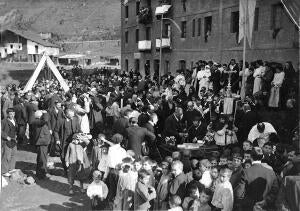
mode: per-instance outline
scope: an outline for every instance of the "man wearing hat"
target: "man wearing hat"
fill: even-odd
[[[192,143],[193,142],[197,142],[197,140],[202,140],[206,134],[207,130],[207,126],[202,120],[201,116],[197,115],[195,117],[194,115],[193,123],[188,130],[188,142]]]
[[[36,162],[37,162],[36,170],[36,174],[39,179],[43,179],[46,177],[47,169],[48,145],[50,144],[51,138],[49,117],[49,113],[39,110],[35,112],[35,119],[32,123],[33,133],[34,142],[37,148],[37,158]]]
[[[242,174],[241,179],[236,188],[236,195],[239,208],[244,211],[253,210],[254,205],[258,204],[262,207],[270,206],[275,202],[279,187],[277,179],[274,171],[262,165],[261,161],[263,157],[263,153],[262,149],[258,147],[254,147],[252,151],[251,155],[253,159],[252,166],[244,170]]]
[[[17,134],[17,126],[16,122],[14,118],[15,114],[14,110],[12,108],[8,108],[6,112],[7,113],[7,117],[2,120],[1,125],[1,130],[2,150],[2,160],[1,164],[2,172],[4,176],[10,176],[10,171],[14,170],[16,161],[15,157],[17,150],[17,140],[16,142]]]

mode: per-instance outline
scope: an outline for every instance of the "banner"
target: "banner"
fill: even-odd
[[[249,45],[251,48],[252,35],[254,22],[255,10],[256,4],[256,0],[240,0],[239,3],[239,42],[244,38],[248,40]]]

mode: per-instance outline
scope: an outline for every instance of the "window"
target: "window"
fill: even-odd
[[[145,67],[144,65],[145,73],[146,76],[150,75],[150,60],[146,60]]]
[[[186,70],[186,61],[184,60],[180,60],[179,63],[179,69],[182,70]]]
[[[164,28],[163,37],[168,38],[170,38],[171,34],[171,25],[168,23],[167,22],[164,26]]]
[[[253,25],[254,31],[258,31],[259,17],[259,8],[256,8],[255,10],[254,23],[254,27]]]
[[[194,62],[192,60],[191,62],[191,66],[190,70],[192,71],[194,66]]]
[[[151,27],[146,27],[146,40],[151,40]]]
[[[274,4],[273,6],[272,4],[271,15],[271,29],[278,29],[282,27],[281,25],[281,21],[283,14],[283,9],[281,4]]]
[[[165,74],[169,72],[170,70],[170,63],[167,59],[165,62],[165,67],[164,72]]]
[[[136,1],[136,15],[139,15],[140,7],[140,1]]]
[[[125,18],[128,18],[129,16],[129,8],[127,4],[125,7]]]
[[[195,37],[195,31],[196,25],[196,21],[197,20],[193,19],[192,24],[192,37]]]
[[[10,48],[13,49],[13,45],[11,43]]]
[[[125,61],[125,70],[127,73],[129,69],[128,60],[127,58]]]
[[[140,68],[140,63],[139,59],[135,59],[135,72],[139,72]]]
[[[201,18],[198,18],[198,36],[201,36],[201,24],[202,26],[201,22]]]
[[[38,47],[39,46],[35,45],[35,53],[38,54]]]
[[[182,21],[181,24],[181,38],[186,38],[186,29],[187,31],[186,26],[186,21]]]
[[[236,12],[231,12],[231,25],[230,32],[233,33],[238,33],[239,31],[239,11],[234,11]]]
[[[205,38],[205,42],[209,42],[208,41],[211,35],[212,27],[212,16],[207,16],[209,17],[205,17],[204,22],[204,26]]]
[[[139,29],[136,29],[135,35],[136,39],[136,43],[138,43],[139,39]]]
[[[128,31],[125,31],[125,42],[127,45],[128,41]]]

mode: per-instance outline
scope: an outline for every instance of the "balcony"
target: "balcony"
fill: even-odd
[[[163,48],[169,48],[170,50],[171,46],[171,39],[169,38],[162,38],[162,44],[161,46],[161,41],[160,39],[156,39],[156,48],[160,48],[160,46]]]
[[[138,44],[138,50],[141,51],[147,51],[151,50],[151,41],[149,40],[141,40],[143,41],[139,41]]]
[[[138,17],[138,22],[142,24],[148,24],[152,22],[152,14],[151,9],[146,7],[142,7],[139,12]]]

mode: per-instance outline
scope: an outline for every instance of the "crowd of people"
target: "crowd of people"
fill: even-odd
[[[91,74],[71,73],[62,73],[71,91],[65,92],[56,80],[38,80],[29,92],[24,93],[21,88],[11,84],[2,91],[1,104],[2,174],[8,178],[15,168],[17,145],[36,145],[37,158],[36,177],[41,180],[50,177],[47,168],[48,156],[59,156],[70,187],[68,191],[70,195],[74,194],[74,179],[80,180],[80,191],[90,196],[92,209],[139,210],[195,210],[199,211],[220,210],[224,211],[237,210],[281,210],[287,206],[286,197],[282,190],[284,178],[290,175],[300,175],[298,111],[298,73],[289,61],[283,65],[279,63],[258,61],[246,63],[246,68],[242,70],[242,62],[237,63],[233,58],[229,64],[221,64],[210,61],[199,61],[192,70],[178,70],[174,75],[170,72],[160,77],[155,73],[152,79],[149,75],[143,76],[137,71],[121,72],[97,71]],[[180,148],[185,142],[203,149],[200,154],[186,148]],[[239,95],[242,85],[245,94],[242,100]],[[84,184],[87,180],[91,182],[85,191]]]

